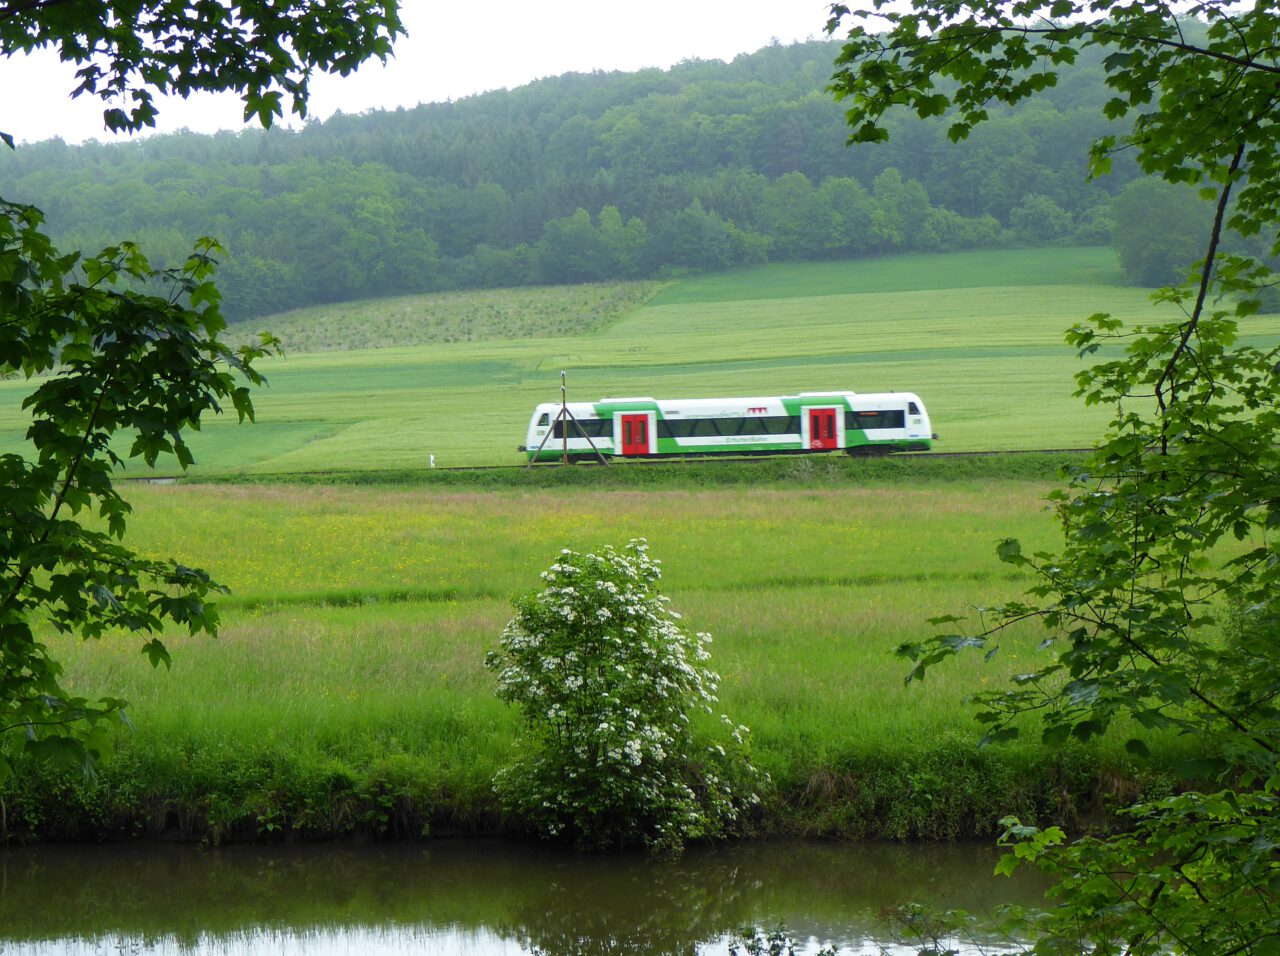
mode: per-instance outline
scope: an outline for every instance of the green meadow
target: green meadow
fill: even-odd
[[[817,389],[916,390],[929,406],[944,451],[1059,449],[1089,445],[1104,419],[1071,396],[1079,360],[1060,342],[1063,329],[1100,310],[1138,322],[1152,317],[1146,291],[1123,287],[1109,249],[1050,249],[770,267],[674,282],[423,297],[309,311],[234,328],[235,336],[276,327],[287,353],[269,362],[254,426],[215,419],[193,440],[200,483],[130,486],[132,546],[206,569],[228,587],[218,639],[169,633],[173,670],[151,670],[130,634],[89,642],[48,635],[75,691],[128,698],[133,726],[95,782],[33,770],[0,789],[4,831],[22,836],[93,838],[155,834],[200,839],[518,831],[497,805],[490,781],[516,747],[518,717],[496,699],[482,659],[495,646],[515,596],[532,588],[563,546],[582,550],[644,536],[665,566],[664,589],[692,627],[711,632],[724,712],[752,727],[756,760],[774,779],[756,832],[912,839],[988,836],[1003,813],[1082,826],[1105,819],[1109,805],[1173,785],[1186,741],[1152,739],[1155,761],[1136,765],[1119,735],[1090,748],[1042,749],[1035,741],[979,751],[968,696],[1027,670],[1042,636],[1029,626],[1008,632],[990,663],[972,654],[906,689],[895,645],[930,634],[929,617],[977,610],[1022,594],[1029,582],[995,559],[996,542],[1014,535],[1030,550],[1054,545],[1054,523],[1043,502],[1055,476],[1055,457],[852,460],[839,456],[500,472],[449,471],[447,465],[515,464],[532,406],[559,397],[559,370],[568,371],[572,398],[775,394]],[[26,382],[0,382],[0,451],[20,449]],[[1280,339],[1280,316],[1252,319],[1245,334],[1263,343]]]
[[[664,566],[664,589],[689,626],[713,634],[712,665],[722,674],[721,709],[752,728],[755,759],[774,779],[757,832],[904,839],[984,836],[1004,812],[1077,824],[1101,814],[1117,788],[1167,785],[1166,765],[1183,748],[1166,740],[1154,765],[1135,765],[1116,740],[1090,750],[1044,751],[1034,743],[979,752],[966,696],[1027,669],[1042,635],[1027,627],[1007,634],[991,663],[975,654],[931,674],[925,686],[903,687],[906,664],[891,653],[897,643],[929,633],[932,614],[966,613],[1020,593],[1029,582],[995,559],[994,544],[1003,535],[1018,535],[1029,548],[1052,546],[1054,526],[1042,503],[1048,483],[1004,478],[857,482],[819,474],[745,488],[457,490],[376,486],[182,485],[132,488],[134,544],[146,553],[177,554],[231,586],[218,639],[170,634],[173,669],[151,670],[130,634],[90,642],[50,637],[76,691],[127,697],[134,727],[93,786],[34,774],[4,793],[10,829],[52,836],[182,835],[192,839],[509,831],[489,781],[514,752],[519,716],[496,699],[483,659],[511,614],[511,597],[530,590],[563,546],[582,550],[644,536]]]
[[[819,390],[912,390],[924,397],[944,450],[964,451],[1079,447],[1088,445],[1104,421],[1098,409],[1085,409],[1072,395],[1079,360],[1062,342],[1063,330],[1098,311],[1139,322],[1155,316],[1146,291],[1123,286],[1113,252],[1099,248],[1055,248],[780,265],[672,282],[435,295],[307,310],[234,327],[237,337],[272,328],[283,338],[286,355],[263,364],[270,386],[257,394],[258,423],[248,428],[215,418],[193,440],[197,475],[264,474],[423,468],[433,454],[439,466],[517,464],[533,406],[559,399],[560,370],[567,372],[571,400],[592,400],[611,395],[682,397],[783,394]],[[26,421],[18,406],[29,384],[0,382],[0,450],[18,449]],[[1248,334],[1266,342],[1280,338],[1280,316],[1253,319]]]

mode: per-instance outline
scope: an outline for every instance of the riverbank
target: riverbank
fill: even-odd
[[[483,764],[471,772],[447,771],[427,758],[388,749],[363,756],[319,748],[302,751],[281,743],[187,741],[178,750],[149,751],[127,744],[94,780],[32,768],[18,785],[5,786],[4,843],[146,840],[220,845],[233,843],[488,836],[534,838],[521,820],[502,814]],[[747,839],[800,838],[908,842],[992,840],[999,834],[998,819],[1009,814],[1044,824],[1055,823],[1075,832],[1115,827],[1114,809],[1141,795],[1169,793],[1179,779],[1171,761],[1161,758],[1139,765],[1098,750],[979,749],[961,733],[953,739],[909,745],[892,752],[848,752],[801,775],[775,778],[760,809],[734,836]]]
[[[980,750],[967,696],[1028,669],[1043,635],[1029,624],[1008,631],[990,663],[975,654],[933,671],[924,686],[902,687],[906,667],[892,648],[930,632],[929,617],[971,611],[1022,594],[1029,581],[995,558],[996,541],[1020,537],[1027,551],[1052,547],[1056,534],[1045,505],[1047,460],[1031,478],[1010,477],[1002,468],[1032,466],[1020,455],[1007,459],[778,460],[776,480],[737,480],[758,462],[694,471],[683,463],[612,469],[533,469],[570,482],[665,476],[655,487],[454,487],[434,475],[410,485],[181,485],[131,488],[133,546],[207,569],[230,587],[219,640],[168,635],[174,668],[152,671],[129,634],[88,643],[47,635],[77,694],[128,698],[133,726],[94,782],[31,768],[0,788],[9,840],[183,839],[196,842],[523,833],[522,821],[502,815],[491,786],[492,775],[512,758],[519,718],[498,700],[483,661],[511,614],[511,598],[532,588],[563,546],[582,550],[644,536],[664,567],[663,589],[691,627],[713,634],[711,666],[722,674],[719,710],[751,728],[754,759],[774,781],[747,834],[905,840],[990,838],[1004,814],[1076,828],[1108,824],[1111,807],[1175,787],[1181,744],[1153,739],[1151,762],[1126,754],[1122,735],[1091,748],[1046,749],[1036,739]],[[879,477],[846,478],[845,467],[870,466]]]

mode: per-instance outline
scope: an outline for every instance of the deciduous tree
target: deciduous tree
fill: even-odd
[[[1057,554],[1024,555],[1015,540],[1000,545],[1000,558],[1036,576],[1028,597],[989,610],[988,628],[959,628],[900,649],[915,662],[909,680],[966,647],[996,653],[1007,625],[1032,618],[1045,626],[1044,661],[1003,690],[979,696],[990,741],[1016,736],[1038,714],[1044,741],[1089,740],[1117,726],[1193,735],[1204,744],[1204,760],[1185,768],[1201,785],[1130,808],[1131,832],[1064,843],[1062,832],[1008,821],[1009,867],[1033,859],[1058,877],[1058,905],[1029,923],[1036,952],[1225,954],[1275,952],[1280,940],[1277,791],[1280,787],[1280,546],[1280,351],[1240,345],[1239,329],[1258,308],[1258,292],[1274,280],[1264,264],[1219,250],[1225,228],[1265,237],[1275,255],[1280,183],[1276,118],[1280,21],[1269,4],[1193,3],[1180,15],[1156,2],[1037,0],[1013,3],[875,0],[871,11],[833,7],[831,30],[854,18],[835,83],[858,143],[883,140],[885,112],[902,105],[923,116],[945,116],[955,141],[988,118],[992,104],[1014,104],[1054,86],[1060,68],[1091,48],[1101,49],[1112,95],[1105,114],[1129,121],[1125,132],[1102,136],[1090,153],[1093,174],[1105,174],[1116,149],[1130,150],[1148,175],[1200,188],[1209,197],[1207,239],[1195,280],[1155,296],[1180,308],[1182,319],[1126,330],[1108,316],[1096,315],[1067,333],[1070,344],[1098,360],[1077,375],[1082,399],[1111,406],[1112,424],[1089,462],[1053,500],[1064,537]],[[1149,743],[1140,731],[1127,744],[1136,756],[1146,755]]]
[[[243,96],[246,120],[256,118],[265,125],[281,115],[286,101],[294,114],[305,117],[311,77],[317,72],[352,73],[366,58],[390,56],[392,40],[403,32],[395,0],[341,0],[319,3],[309,0],[243,0],[235,5],[190,3],[183,0],[80,0],[72,5],[58,0],[8,0],[0,5],[0,56],[51,48],[63,61],[77,65],[77,85],[71,95],[97,95],[105,101],[105,127],[115,131],[134,131],[153,125],[158,112],[155,95],[233,91]],[[12,146],[12,133],[0,133],[0,137]]]
[[[156,269],[137,247],[125,241],[92,255],[57,250],[47,236],[39,209],[0,199],[0,376],[42,376],[23,406],[31,411],[30,453],[0,455],[0,782],[10,773],[19,751],[86,769],[111,749],[111,726],[122,719],[122,700],[88,700],[65,689],[60,666],[36,632],[41,625],[90,639],[116,628],[143,634],[143,651],[155,665],[170,660],[159,635],[168,623],[213,632],[219,619],[209,598],[222,589],[206,574],[173,561],[140,557],[122,544],[129,507],[112,484],[115,470],[133,457],[151,465],[162,455],[173,455],[184,468],[193,459],[182,434],[227,405],[243,419],[253,417],[249,386],[262,381],[253,364],[270,344],[231,349],[218,338],[224,326],[212,277],[218,245],[201,239],[181,266]],[[88,0],[76,3],[0,1],[0,56],[46,48],[78,66],[76,94],[102,97],[107,129],[134,131],[155,123],[155,94],[234,90],[243,96],[246,115],[269,125],[287,98],[294,113],[305,114],[309,79],[315,70],[351,71],[368,56],[385,57],[401,29],[395,0],[340,0],[333,2],[247,0],[234,6],[162,0]]]

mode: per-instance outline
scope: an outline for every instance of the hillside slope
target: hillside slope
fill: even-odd
[[[1154,315],[1146,292],[1113,284],[1118,271],[1110,249],[1082,248],[901,257],[845,263],[779,265],[674,283],[601,325],[569,312],[555,320],[564,327],[585,329],[579,334],[539,335],[540,311],[514,301],[508,313],[529,315],[527,327],[504,327],[511,336],[373,349],[289,354],[265,364],[270,386],[257,395],[258,422],[250,427],[214,420],[193,441],[198,473],[285,472],[426,467],[433,454],[439,466],[518,464],[529,416],[536,403],[559,400],[559,371],[567,370],[571,400],[593,400],[608,394],[696,397],[781,394],[810,390],[916,390],[928,405],[944,451],[1078,447],[1090,443],[1104,423],[1099,409],[1086,409],[1071,395],[1078,359],[1062,342],[1062,331],[1097,311],[1140,322]],[[24,424],[18,408],[26,383],[0,382],[0,448],[17,450]],[[1251,319],[1246,335],[1280,342],[1280,316]],[[588,313],[598,294],[578,298]],[[352,343],[363,340],[354,317]],[[557,302],[575,301],[570,289]]]

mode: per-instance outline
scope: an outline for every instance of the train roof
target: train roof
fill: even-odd
[[[792,402],[797,400],[830,398],[835,399],[859,399],[867,401],[882,401],[891,399],[921,401],[916,394],[908,391],[866,392],[861,393],[851,390],[801,392],[793,395],[749,396],[727,396],[696,398],[668,398],[660,399],[649,396],[606,397],[593,401],[569,401],[569,406],[580,409],[593,408],[597,406],[642,405],[705,407],[716,405],[756,404],[781,401]],[[536,406],[537,411],[554,410],[561,408],[561,402],[543,402]]]

